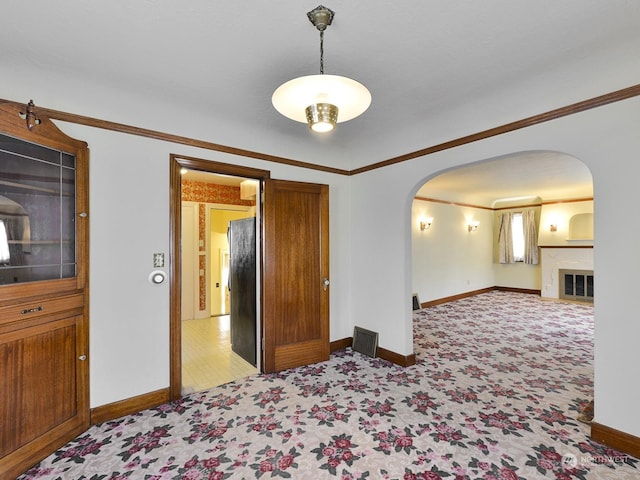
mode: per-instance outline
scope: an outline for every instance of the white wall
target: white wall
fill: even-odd
[[[413,293],[418,293],[420,301],[424,302],[493,286],[495,282],[492,266],[493,220],[492,210],[425,201],[416,199],[413,203],[411,216]],[[419,218],[433,217],[433,222],[429,230],[421,231],[419,227]],[[467,225],[471,220],[480,222],[477,231],[469,232]]]
[[[593,240],[569,240],[569,222],[573,215],[584,213],[593,213],[593,201],[561,202],[543,205],[491,211],[417,199],[413,201],[411,226],[412,232],[412,252],[413,292],[418,294],[421,302],[428,301],[492,286],[506,287],[542,291],[544,297],[557,298],[557,276],[553,278],[543,272],[542,259],[536,266],[520,262],[509,264],[499,264],[497,241],[499,231],[499,216],[506,211],[521,211],[526,208],[534,208],[539,236],[539,246],[560,246],[593,245]],[[480,221],[481,225],[478,231],[462,237],[461,232],[466,233],[466,221],[471,215]],[[419,231],[419,220],[426,217],[434,217],[434,230]],[[550,223],[557,225],[557,231],[550,232]],[[581,254],[592,256],[591,250]],[[540,249],[540,260],[545,249]]]
[[[640,400],[640,384],[635,381],[640,324],[635,313],[638,309],[637,282],[633,272],[640,268],[640,254],[633,239],[640,239],[640,223],[630,220],[629,211],[637,202],[637,180],[640,176],[640,97],[630,99],[462,146],[352,177],[351,253],[352,315],[355,324],[380,332],[380,345],[402,354],[412,352],[410,298],[413,288],[411,262],[411,209],[413,196],[419,187],[439,172],[451,167],[521,151],[552,150],[569,154],[585,162],[592,172],[595,192],[595,269],[598,273],[598,292],[595,304],[596,326],[595,349],[595,421],[640,437],[640,416],[635,414]]]
[[[434,175],[451,167],[522,151],[553,150],[570,154],[584,161],[593,173],[595,192],[595,268],[597,272],[595,384],[597,422],[640,437],[640,417],[635,412],[640,401],[640,385],[635,381],[640,324],[632,312],[638,311],[637,281],[632,273],[640,268],[640,256],[635,241],[620,240],[640,238],[640,224],[629,220],[629,207],[635,206],[640,168],[640,97],[591,110],[351,177],[333,175],[73,125],[62,124],[63,131],[90,144],[91,305],[91,406],[98,406],[165,387],[169,385],[168,285],[152,286],[148,281],[153,252],[169,252],[169,153],[176,153],[272,170],[272,177],[330,184],[331,272],[331,340],[350,336],[354,324],[380,332],[380,346],[401,354],[413,353],[411,324],[412,262],[411,208],[416,190]]]
[[[542,206],[540,217],[540,226],[538,242],[540,246],[564,246],[587,245],[593,245],[593,239],[573,239],[569,228],[571,218],[575,215],[587,213],[593,214],[594,208],[594,201],[588,201],[561,203],[554,203]],[[557,229],[554,233],[550,229],[551,224],[557,225]]]
[[[512,264],[502,264],[496,262],[492,265],[495,278],[495,286],[531,290],[541,290],[541,278],[540,280],[541,271],[540,264],[536,265],[531,265],[520,262]]]
[[[272,178],[323,183],[330,185],[330,204],[331,340],[351,336],[349,269],[349,204],[348,177],[329,174],[162,142],[149,139],[60,122],[61,129],[70,135],[88,142],[90,150],[90,370],[91,406],[95,407],[167,387],[169,383],[169,284],[153,285],[147,279],[152,269],[152,253],[169,251],[169,154],[174,153],[270,170]]]

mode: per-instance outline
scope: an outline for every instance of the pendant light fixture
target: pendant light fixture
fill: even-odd
[[[277,111],[290,119],[308,124],[309,128],[316,132],[329,132],[335,128],[335,124],[350,120],[362,114],[369,106],[371,102],[371,95],[367,88],[359,82],[343,76],[324,74],[323,48],[324,32],[327,26],[331,25],[335,12],[321,5],[307,13],[308,18],[320,32],[320,74],[305,76],[293,79],[283,84],[277,88],[272,97],[272,102]]]

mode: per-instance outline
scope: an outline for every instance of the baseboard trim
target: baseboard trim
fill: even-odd
[[[633,457],[640,458],[640,437],[635,436],[595,422],[591,422],[591,436],[592,440],[633,456]]]
[[[531,289],[518,288],[510,287],[496,286],[495,285],[494,290],[502,291],[519,293],[530,294],[541,296],[541,290]]]
[[[377,356],[382,359],[389,361],[395,364],[403,367],[407,367],[415,365],[416,361],[416,357],[414,353],[407,355],[402,355],[392,351],[385,349],[381,347],[377,347]]]
[[[90,423],[93,425],[131,414],[166,403],[170,401],[170,388],[165,388],[108,404],[91,409]]]
[[[330,352],[333,353],[336,351],[344,349],[348,347],[351,347],[353,341],[353,337],[347,337],[342,339],[330,342]]]
[[[490,292],[496,289],[496,287],[489,287],[485,288],[472,291],[450,296],[442,298],[421,303],[421,308],[426,308],[450,302],[466,298],[484,293]]]
[[[541,290],[496,286],[480,289],[471,291],[430,301],[421,303],[421,308],[426,308],[462,299],[497,290],[510,292],[541,295]]]
[[[391,362],[397,365],[404,367],[415,365],[416,361],[415,354],[403,355],[397,353],[378,346],[376,350],[376,355],[377,357]],[[346,338],[330,342],[330,349],[331,353],[340,350],[351,347],[353,339],[351,336]]]

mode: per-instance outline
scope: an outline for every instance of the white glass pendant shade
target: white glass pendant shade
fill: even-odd
[[[275,90],[272,96],[272,102],[277,111],[287,117],[298,122],[307,123],[307,107],[317,104],[328,104],[336,106],[338,110],[337,123],[350,120],[362,114],[369,106],[371,102],[371,94],[365,86],[358,82],[343,76],[319,74],[295,78],[283,84]]]

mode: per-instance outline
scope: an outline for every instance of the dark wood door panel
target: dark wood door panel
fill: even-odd
[[[328,215],[328,186],[278,180],[265,181],[265,221],[263,324],[264,349],[263,364],[266,373],[329,359],[329,292],[322,281],[329,276]]]
[[[230,221],[228,234],[230,250],[229,285],[231,299],[230,304],[230,329],[232,350],[249,363],[256,367],[256,326],[257,322],[256,311],[256,221],[254,217]]]

